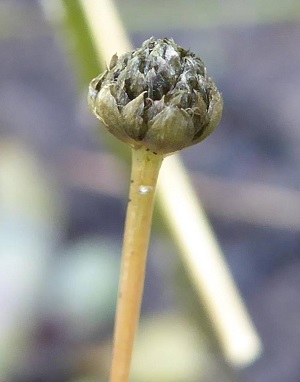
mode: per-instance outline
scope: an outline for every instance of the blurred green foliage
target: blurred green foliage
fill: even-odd
[[[103,70],[103,66],[96,60],[97,55],[94,46],[93,41],[90,37],[89,28],[82,11],[80,4],[77,0],[61,0],[65,8],[64,26],[67,32],[66,39],[66,44],[70,44],[72,40],[72,52],[74,53],[73,57],[74,61],[78,63],[78,69],[77,73],[81,81],[81,86],[86,88],[88,83]]]

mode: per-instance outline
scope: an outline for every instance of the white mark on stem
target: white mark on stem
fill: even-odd
[[[153,187],[151,186],[140,185],[139,188],[139,192],[141,195],[145,195],[148,194],[153,191]]]

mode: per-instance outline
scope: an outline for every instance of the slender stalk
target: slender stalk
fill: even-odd
[[[115,324],[114,345],[110,379],[110,382],[128,382],[129,378],[131,358],[135,333],[138,325],[144,283],[146,263],[151,227],[155,189],[160,168],[164,156],[152,154],[143,147],[137,150],[132,149],[132,164],[130,190],[126,218],[121,269],[118,302]]]

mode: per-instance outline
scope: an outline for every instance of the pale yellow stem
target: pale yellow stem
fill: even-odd
[[[113,356],[111,369],[110,382],[128,382],[129,378],[131,358],[135,333],[138,325],[144,283],[146,262],[150,235],[153,209],[154,195],[157,179],[163,157],[152,153],[143,148],[137,150],[133,150],[130,190],[126,218],[120,279],[118,303],[115,325]]]

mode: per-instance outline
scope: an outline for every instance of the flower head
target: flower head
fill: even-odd
[[[136,148],[143,146],[156,153],[168,154],[200,142],[214,130],[220,121],[223,107],[223,100],[213,80],[207,76],[206,69],[201,59],[179,46],[171,39],[166,38],[157,40],[152,37],[144,42],[140,48],[125,54],[119,58],[114,54],[107,70],[91,81],[88,96],[89,105],[94,114],[101,120],[110,132],[123,141]]]

